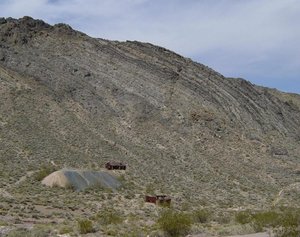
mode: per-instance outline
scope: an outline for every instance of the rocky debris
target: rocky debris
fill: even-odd
[[[75,35],[80,32],[77,32],[74,30],[73,29],[70,25],[61,23],[58,24],[55,24],[54,27],[54,31],[55,31],[61,34]]]
[[[0,26],[0,42],[8,42],[10,43],[23,45],[28,43],[29,40],[33,37],[39,32],[43,30],[51,28],[50,27],[50,25],[45,23],[41,20],[34,20],[33,18],[25,16],[25,17],[19,19],[19,20],[11,18],[2,18]]]
[[[91,75],[92,74],[88,72],[84,74],[84,77],[90,77]]]
[[[28,43],[33,38],[39,35],[45,34],[47,36],[51,32],[62,35],[73,35],[84,36],[84,34],[80,32],[73,30],[69,25],[61,23],[53,26],[50,25],[41,20],[36,20],[28,16],[23,16],[25,17],[19,19],[9,18],[0,18],[0,42],[5,42],[12,43],[16,45],[24,45]]]
[[[3,24],[5,24],[7,22],[5,18],[1,17],[0,20],[0,25]]]
[[[275,146],[271,147],[271,151],[272,155],[281,156],[287,156],[289,154],[287,149],[283,147],[273,147]]]

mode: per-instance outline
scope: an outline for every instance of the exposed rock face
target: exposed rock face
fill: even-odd
[[[299,168],[300,100],[298,95],[286,94],[266,88],[256,86],[242,79],[226,78],[208,67],[190,60],[165,49],[148,43],[111,41],[100,39],[94,39],[63,24],[51,26],[41,21],[27,17],[20,19],[0,19],[0,138],[2,142],[0,149],[1,157],[7,158],[3,163],[5,167],[15,167],[10,162],[24,158],[33,166],[36,160],[49,160],[75,167],[81,167],[92,163],[101,164],[111,159],[125,161],[131,168],[130,173],[137,181],[137,190],[142,190],[145,184],[156,183],[161,188],[180,197],[191,198],[195,201],[204,200],[210,202],[218,202],[226,200],[230,203],[269,201],[274,193],[283,186],[297,178],[293,170]],[[270,150],[273,146],[286,150],[284,158],[274,158]]]

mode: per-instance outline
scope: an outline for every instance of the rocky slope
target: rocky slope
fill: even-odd
[[[207,206],[213,205],[230,207],[271,205],[276,200],[280,203],[300,203],[297,191],[289,189],[289,195],[283,195],[277,200],[279,191],[300,181],[300,96],[260,87],[242,79],[227,78],[204,65],[192,61],[166,49],[151,44],[132,41],[122,42],[92,38],[63,24],[51,26],[41,21],[25,17],[17,20],[10,18],[0,20],[0,179],[1,185],[16,198],[21,195],[14,183],[27,172],[39,170],[40,166],[55,163],[57,167],[86,168],[100,169],[106,161],[117,160],[127,163],[129,168],[123,178],[130,183],[126,192],[143,195],[145,191],[162,192],[173,196],[175,205],[186,203]]]

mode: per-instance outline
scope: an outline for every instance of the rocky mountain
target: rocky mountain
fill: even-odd
[[[300,163],[300,96],[254,85],[243,79],[226,77],[206,66],[179,55],[164,48],[147,43],[132,41],[123,42],[92,38],[64,24],[50,25],[40,20],[25,17],[20,19],[0,18],[0,186],[13,197],[15,205],[25,200],[33,205],[41,203],[42,195],[39,190],[50,192],[62,192],[55,190],[48,190],[29,177],[43,166],[55,165],[59,168],[101,169],[106,162],[111,160],[125,162],[129,168],[122,176],[126,185],[126,191],[117,193],[122,198],[135,200],[146,192],[165,193],[173,197],[174,205],[180,206],[187,202],[190,206],[253,207],[299,203]],[[25,177],[32,182],[18,182]],[[10,213],[9,209],[5,210],[6,215]]]

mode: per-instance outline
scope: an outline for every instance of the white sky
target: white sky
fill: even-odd
[[[241,77],[251,81],[256,84],[277,88],[281,90],[300,93],[300,0],[0,0],[0,16],[19,18],[27,15],[41,19],[51,24],[62,22],[69,24],[74,28],[95,37],[118,40],[137,40],[145,42],[150,42],[168,48],[194,60],[209,66],[226,76]]]

